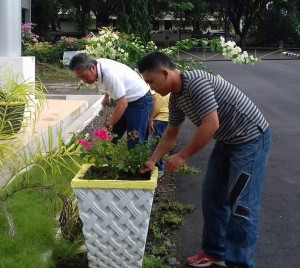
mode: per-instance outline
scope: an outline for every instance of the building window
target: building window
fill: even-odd
[[[22,23],[26,23],[25,16],[26,18],[25,13],[26,15],[26,11],[23,7],[22,10]]]
[[[167,30],[171,30],[172,28],[172,21],[170,20],[166,21],[165,19],[164,24],[164,29]]]

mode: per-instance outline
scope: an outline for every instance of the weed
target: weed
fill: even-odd
[[[72,243],[70,243],[65,240],[61,238],[56,240],[52,254],[53,267],[58,268],[69,268],[67,267],[77,268],[88,267],[88,263],[87,259],[86,252],[82,253],[79,252],[79,248],[82,243],[82,241],[76,241]]]
[[[175,174],[195,174],[200,172],[200,170],[195,167],[189,166],[186,164]]]
[[[155,223],[153,223],[150,228],[151,228],[151,230],[153,233],[154,238],[157,239],[163,239],[166,233],[166,231],[161,230],[160,226],[159,226]]]
[[[182,216],[175,214],[171,212],[164,214],[163,218],[164,224],[167,224],[172,226],[177,227],[180,225],[181,225],[183,219]]]
[[[163,257],[169,255],[170,251],[169,249],[164,246],[153,246],[151,250],[152,254],[156,257]]]
[[[143,268],[163,268],[166,266],[162,264],[160,260],[159,261],[156,257],[152,256],[149,256],[145,255],[144,258],[143,264]]]
[[[180,227],[183,221],[183,216],[190,213],[194,210],[193,206],[189,205],[185,205],[178,202],[174,202],[170,203],[166,202],[164,203],[157,203],[153,206],[150,221],[150,225],[147,244],[146,247],[146,253],[162,259],[163,262],[166,262],[171,255],[174,250],[174,246],[170,240],[175,231]]]

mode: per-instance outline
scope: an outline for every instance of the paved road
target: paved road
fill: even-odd
[[[272,60],[274,61],[262,61],[254,65],[242,65],[229,62],[207,62],[206,66],[241,89],[247,95],[252,99],[263,113],[269,122],[273,133],[273,145],[269,161],[267,172],[261,212],[260,237],[255,259],[257,268],[300,268],[300,215],[299,211],[300,203],[300,107],[300,60],[286,61]],[[201,213],[201,186],[204,172],[195,175],[185,175],[178,180],[178,195],[179,201],[195,205],[197,210],[187,217],[179,236],[179,255],[184,261],[188,256],[199,253],[201,246],[202,218]],[[189,160],[189,164],[198,167],[204,171],[212,145],[209,146]],[[181,132],[179,143],[185,144],[191,136],[194,128],[188,120]]]

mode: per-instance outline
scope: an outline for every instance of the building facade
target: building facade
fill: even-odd
[[[22,23],[30,23],[31,21],[31,0],[23,0],[21,1],[22,11]]]

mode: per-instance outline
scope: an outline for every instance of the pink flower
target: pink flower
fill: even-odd
[[[106,141],[106,140],[111,141],[113,138],[106,129],[97,129],[99,130],[95,130],[94,133],[94,134],[99,140]]]
[[[25,24],[21,24],[21,30],[25,32],[31,32],[32,27],[33,29],[32,23],[23,23]]]
[[[85,140],[81,139],[79,139],[78,141],[78,145],[79,144],[83,146],[88,150],[91,150],[92,148],[92,144],[89,142]]]
[[[94,35],[91,33],[87,34],[84,38],[83,36],[83,39],[91,39]]]

